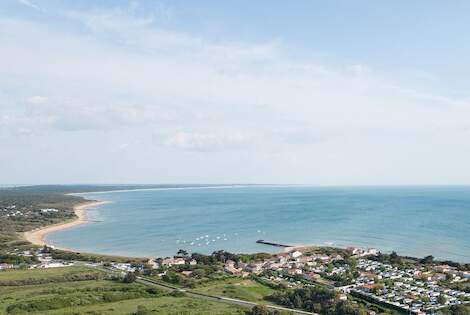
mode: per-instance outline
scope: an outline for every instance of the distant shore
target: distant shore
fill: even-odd
[[[85,224],[89,222],[87,218],[86,209],[92,207],[105,204],[110,203],[110,201],[85,201],[73,207],[76,217],[78,218],[73,219],[73,220],[60,223],[29,231],[23,233],[23,236],[25,239],[33,244],[40,246],[49,245],[46,241],[45,237],[50,233],[74,227],[80,225]],[[65,248],[64,248],[64,250],[70,250]]]
[[[163,187],[143,188],[121,189],[110,190],[96,191],[83,192],[71,193],[67,193],[66,195],[78,196],[82,195],[95,194],[118,193],[126,192],[145,191],[156,191],[179,190],[189,190],[212,189],[216,189],[239,188],[243,188],[259,186],[268,187],[285,187],[291,185],[263,185],[259,184],[255,185],[229,185],[207,186],[194,186],[172,187]]]

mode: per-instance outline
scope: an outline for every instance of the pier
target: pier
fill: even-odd
[[[278,247],[285,247],[285,248],[289,247],[293,247],[292,245],[288,245],[279,243],[273,242],[262,240],[257,240],[256,243],[268,245]]]

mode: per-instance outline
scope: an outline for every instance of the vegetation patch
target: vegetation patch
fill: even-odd
[[[62,268],[41,269],[27,270],[9,270],[0,272],[0,286],[17,286],[41,284],[52,283],[56,283],[76,281],[95,280],[104,279],[107,275],[103,272],[95,269],[91,269],[83,267],[66,267]]]

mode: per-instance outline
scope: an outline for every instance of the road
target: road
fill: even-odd
[[[188,296],[195,298],[203,299],[211,301],[226,303],[231,304],[248,307],[252,307],[258,305],[258,303],[243,300],[205,294],[191,290],[182,289],[176,286],[165,283],[144,277],[138,276],[136,281],[146,285],[158,287],[166,289],[177,290],[184,293]],[[274,305],[265,304],[266,307],[272,309],[281,311],[285,311],[289,312],[293,314],[305,314],[310,315],[314,314],[319,315],[315,313],[292,309]]]
[[[251,307],[258,305],[258,303],[243,300],[239,299],[227,298],[227,297],[211,295],[190,290],[183,289],[177,286],[169,284],[164,282],[158,281],[146,277],[140,276],[136,276],[136,282],[149,286],[157,287],[162,288],[168,290],[176,290],[185,294],[190,297],[211,301],[230,304],[252,308]],[[320,315],[315,313],[299,310],[287,308],[275,305],[265,304],[266,307],[270,309],[289,312],[292,314],[315,315]],[[89,266],[106,272],[117,273],[123,272],[122,271],[113,269],[113,268],[101,266]]]
[[[168,283],[147,278],[148,277],[136,276],[136,282],[149,286],[157,287],[162,288],[168,290],[174,290],[185,293],[188,297],[189,296],[193,298],[216,302],[242,306],[247,307],[252,307],[258,305],[258,303],[236,299],[229,298],[224,296],[219,296],[202,293],[191,290],[186,290],[174,285]],[[275,310],[289,312],[292,314],[315,315],[321,315],[316,313],[303,311],[285,307],[275,305],[267,304],[263,304],[268,308]],[[110,267],[99,266],[95,265],[91,265],[85,262],[80,262],[76,261],[77,265],[83,265],[97,269],[103,271],[110,273],[122,273],[122,270],[114,269]]]

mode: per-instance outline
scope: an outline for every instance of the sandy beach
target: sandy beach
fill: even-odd
[[[47,245],[45,238],[47,234],[53,232],[62,230],[77,226],[88,222],[87,220],[86,209],[90,207],[96,206],[108,203],[111,201],[88,201],[80,204],[74,207],[74,211],[77,217],[76,219],[53,225],[48,226],[30,231],[24,232],[23,235],[26,240],[36,245],[42,246]]]

